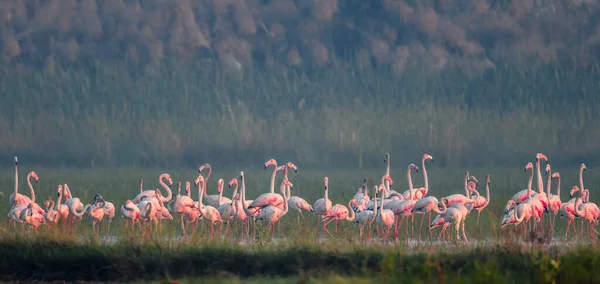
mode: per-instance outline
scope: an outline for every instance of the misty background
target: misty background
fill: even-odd
[[[441,0],[311,1],[277,0],[231,0],[173,1],[87,0],[7,1],[0,2],[0,158],[2,167],[11,167],[13,155],[30,165],[93,167],[133,166],[148,167],[189,167],[208,162],[215,166],[260,165],[270,158],[293,161],[301,167],[328,168],[361,168],[382,167],[384,152],[391,152],[393,161],[418,161],[425,151],[435,157],[437,166],[524,166],[538,152],[544,152],[556,165],[575,166],[583,160],[590,164],[600,159],[599,91],[600,87],[600,2],[581,0]]]

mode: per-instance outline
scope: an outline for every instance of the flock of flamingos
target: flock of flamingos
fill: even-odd
[[[432,228],[441,227],[438,238],[444,241],[454,236],[445,230],[449,227],[453,230],[456,241],[468,242],[465,230],[465,221],[468,214],[476,209],[478,224],[480,212],[490,203],[490,176],[486,175],[485,189],[486,197],[480,195],[477,189],[478,180],[467,171],[464,178],[464,194],[459,193],[440,198],[429,196],[428,180],[425,162],[434,158],[430,155],[424,154],[421,161],[421,167],[424,178],[424,187],[414,188],[410,172],[419,173],[419,167],[411,163],[407,169],[408,190],[399,193],[389,187],[394,183],[390,175],[390,155],[386,152],[384,160],[387,167],[380,184],[374,186],[372,191],[368,189],[366,178],[352,199],[345,205],[332,203],[328,196],[329,191],[328,178],[324,177],[323,197],[311,204],[299,196],[290,196],[294,185],[288,178],[289,169],[297,172],[297,168],[291,161],[279,166],[274,159],[267,161],[264,168],[273,167],[269,192],[260,195],[253,200],[246,200],[244,171],[228,182],[228,187],[233,189],[232,199],[223,196],[225,182],[222,178],[217,181],[217,195],[207,195],[207,185],[212,169],[208,163],[200,167],[194,185],[198,191],[198,201],[193,201],[191,182],[186,182],[184,194],[181,193],[182,182],[178,182],[178,193],[174,198],[170,187],[174,184],[169,174],[160,174],[159,183],[167,194],[163,195],[161,189],[143,190],[143,181],[140,180],[139,193],[133,198],[125,201],[120,210],[121,216],[126,219],[125,227],[134,230],[136,222],[141,231],[151,235],[154,229],[160,229],[162,220],[172,220],[175,213],[180,215],[182,233],[187,238],[190,225],[194,233],[199,222],[207,221],[210,226],[209,238],[215,238],[222,233],[222,224],[226,224],[225,235],[229,235],[229,225],[234,226],[231,233],[250,238],[251,226],[254,239],[257,224],[264,223],[271,228],[271,238],[279,226],[279,222],[290,210],[298,213],[298,222],[304,211],[317,216],[317,236],[323,231],[329,233],[327,226],[332,222],[336,221],[336,232],[339,221],[347,221],[358,225],[361,239],[365,230],[370,240],[373,224],[378,238],[396,240],[404,222],[406,239],[409,240],[409,222],[414,224],[414,215],[422,214],[419,231],[420,241],[423,222],[427,214],[430,242],[432,238]],[[521,234],[524,238],[527,231],[544,233],[543,223],[544,215],[548,215],[550,227],[548,234],[553,235],[556,214],[568,220],[567,236],[572,225],[576,233],[574,218],[582,219],[581,234],[583,234],[583,221],[587,221],[589,237],[593,240],[600,213],[597,205],[589,201],[589,190],[584,188],[582,176],[587,167],[581,163],[578,186],[574,186],[570,192],[570,201],[563,203],[560,197],[560,173],[552,173],[547,157],[541,153],[537,153],[534,166],[530,161],[524,169],[530,173],[527,188],[516,193],[506,204],[501,226],[515,225],[521,227]],[[14,192],[10,197],[9,225],[20,223],[36,230],[40,225],[67,226],[73,235],[73,223],[85,217],[91,221],[96,237],[99,230],[99,222],[107,218],[109,233],[110,224],[116,213],[115,205],[96,193],[92,203],[86,204],[72,194],[67,184],[57,186],[57,201],[49,200],[44,202],[43,207],[37,204],[31,180],[39,181],[35,171],[28,172],[27,181],[31,198],[18,192],[18,160],[15,156],[15,181]],[[278,171],[283,173],[283,179],[280,185],[280,194],[275,192],[275,182]],[[541,169],[541,159],[546,163],[547,186],[545,192]],[[557,181],[557,194],[551,194],[552,179]],[[537,190],[531,190],[535,172],[537,172]],[[437,214],[432,221],[431,213]],[[206,178],[202,174],[207,171]]]

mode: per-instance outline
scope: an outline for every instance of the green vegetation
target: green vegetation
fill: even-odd
[[[534,153],[542,151],[550,156],[555,165],[575,165],[584,159],[588,161],[597,159],[596,143],[600,138],[598,114],[600,68],[538,67],[518,70],[508,66],[499,68],[487,75],[473,78],[451,71],[429,76],[417,69],[397,76],[384,68],[363,70],[338,68],[316,71],[311,76],[291,72],[283,76],[277,71],[250,71],[239,78],[220,76],[217,67],[175,67],[168,64],[132,71],[121,65],[114,66],[98,63],[84,68],[68,67],[53,75],[37,70],[27,77],[12,75],[5,71],[0,78],[0,98],[5,102],[0,107],[0,157],[8,167],[11,156],[18,155],[23,161],[50,166],[195,166],[203,160],[212,164],[233,167],[261,164],[271,157],[284,157],[304,167],[337,168],[378,167],[384,152],[390,152],[396,161],[414,160],[423,152],[431,153],[442,166],[488,165],[519,166]]]

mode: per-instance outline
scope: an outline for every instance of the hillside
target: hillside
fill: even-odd
[[[420,0],[378,0],[374,1],[302,0],[179,0],[175,1],[153,0],[67,0],[29,1],[9,0],[0,2],[0,43],[3,63],[30,66],[44,66],[51,71],[56,65],[91,59],[118,61],[126,60],[132,64],[146,64],[166,58],[177,58],[180,62],[217,59],[233,70],[250,66],[285,67],[306,67],[352,64],[364,67],[388,65],[396,72],[402,72],[412,65],[426,66],[432,73],[447,68],[457,68],[470,75],[476,75],[501,63],[548,64],[563,60],[586,66],[598,59],[600,47],[600,2],[591,0]]]

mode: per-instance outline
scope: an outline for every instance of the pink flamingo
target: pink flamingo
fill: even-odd
[[[551,170],[550,164],[547,164],[546,170],[548,177],[547,189],[548,203],[548,213],[552,215],[549,217],[550,223],[550,235],[552,238],[554,231],[554,225],[556,216],[561,208],[562,204],[560,197],[560,173],[558,172],[552,173]],[[555,195],[551,194],[551,179],[557,179],[557,194]]]
[[[548,197],[546,193],[544,190],[543,182],[541,172],[541,167],[540,162],[542,159],[545,160],[546,164],[548,164],[548,159],[544,154],[540,153],[539,152],[536,156],[537,175],[538,187],[538,192],[532,195],[532,197],[539,200],[543,207],[544,211],[546,211],[548,206]],[[541,216],[542,224],[543,226],[543,215]]]
[[[293,188],[293,184],[288,180],[284,180],[281,185],[280,190],[285,199],[283,205],[284,206],[283,211],[276,206],[270,205],[262,208],[260,213],[257,218],[258,221],[265,221],[271,226],[272,232],[271,238],[273,238],[275,229],[274,227],[274,223],[280,220],[287,213],[289,209],[287,200],[290,194],[290,189]],[[287,195],[286,192],[286,186],[287,188]]]
[[[288,204],[289,210],[297,212],[298,223],[300,223],[300,217],[304,218],[302,211],[312,212],[314,211],[311,205],[304,199],[298,196],[288,196]],[[281,165],[284,175],[284,180],[288,180],[288,169],[293,169],[297,174],[297,167],[293,163],[289,162],[282,166]],[[279,228],[279,222],[278,225]]]
[[[399,200],[397,201],[393,200],[389,202],[391,204],[386,207],[389,209],[396,215],[398,216],[395,221],[396,221],[395,232],[395,239],[397,239],[399,230],[402,223],[402,220],[398,227],[398,219],[402,218],[406,220],[406,232],[407,244],[409,240],[408,231],[408,219],[412,214],[412,209],[414,205],[417,201],[413,195],[415,191],[413,189],[413,185],[411,175],[411,170],[415,170],[416,173],[418,173],[418,167],[412,163],[408,165],[407,173],[407,177],[409,188],[410,198],[407,200]],[[384,207],[383,200],[382,199],[382,209],[387,209]]]
[[[385,198],[382,198],[381,201],[382,202],[380,211],[376,218],[377,225],[376,228],[379,236],[389,236],[390,230],[393,225],[394,225],[395,215],[393,211],[389,209],[385,209]],[[387,188],[386,188],[384,183],[382,183],[379,188],[380,191],[383,191],[382,196],[386,196],[386,192]],[[390,176],[386,174],[385,179],[387,181],[389,181],[390,186],[393,182]],[[378,229],[381,225],[381,235]],[[387,226],[387,233],[384,231]]]
[[[317,229],[317,239],[319,236],[320,224],[321,218],[319,217],[328,215],[332,207],[332,202],[328,198],[328,177],[325,177],[324,180],[324,197],[319,199],[315,202],[313,206],[314,214],[317,215],[317,222],[318,220]],[[324,224],[323,228],[328,234],[329,232],[327,229]]]
[[[490,181],[490,176],[488,173],[486,176],[486,197],[481,196],[475,197],[475,202],[473,202],[473,209],[477,211],[478,212],[476,225],[477,224],[478,226],[481,211],[486,208],[489,204],[490,200],[490,193],[489,189]],[[480,194],[476,191],[475,187],[472,186],[472,184],[477,184],[473,182],[470,187],[473,192],[471,198]],[[470,179],[474,179],[473,175]]]
[[[11,207],[21,206],[22,205],[26,205],[32,202],[31,198],[28,197],[24,195],[18,193],[18,158],[16,157],[14,158],[15,174],[15,179],[14,190],[13,194],[10,195],[9,199],[9,203]],[[32,191],[31,195],[34,196],[34,194]]]
[[[237,185],[233,192],[232,197],[232,202],[226,203],[222,203],[217,209],[221,216],[221,219],[225,222],[227,222],[226,227],[226,233],[225,231],[226,236],[228,236],[228,232],[229,222],[234,219],[237,215],[238,203],[237,205],[239,198]],[[220,181],[224,181],[221,178]]]
[[[248,201],[246,201],[245,186],[245,181],[244,172],[242,171],[241,170],[239,178],[241,181],[241,190],[242,196],[241,194],[242,201],[241,203],[243,211],[245,214],[247,218],[246,219],[245,218],[247,227],[246,228],[246,233],[249,237],[250,222],[250,218],[251,218],[256,221],[257,216],[261,214],[261,209],[257,207],[258,208],[254,208],[250,209],[247,207],[248,203]],[[255,236],[255,227],[253,227],[253,239]],[[236,186],[237,184],[237,179],[235,182]],[[230,185],[232,184],[230,181]]]
[[[593,232],[597,234],[599,233],[593,226],[598,223],[598,218],[600,215],[600,210],[596,204],[591,202],[586,202],[578,205],[578,201],[581,197],[583,193],[580,193],[575,202],[576,206],[574,206],[575,210],[575,214],[579,217],[587,221],[588,223],[589,235],[590,239],[594,239]],[[582,162],[580,169],[580,188],[584,188],[582,175],[583,171],[586,171],[586,165]]]
[[[198,208],[204,220],[208,222],[211,228],[211,232],[210,236],[216,238],[217,234],[214,228],[214,224],[222,222],[221,216],[219,212],[215,207],[207,205],[203,205],[203,196],[202,191],[204,180],[203,176],[200,173],[197,179],[196,178],[195,184],[198,188],[199,192],[199,201]]]
[[[194,201],[191,197],[190,182],[186,182],[186,194],[178,196],[174,202],[173,211],[180,214],[181,226],[182,231],[186,237],[187,236],[187,232],[184,225],[184,215],[191,214],[195,207]],[[199,212],[197,217],[192,220],[196,220],[199,216]]]
[[[69,208],[66,204],[60,204],[64,194],[65,200],[71,199],[68,193],[64,191],[63,187],[62,185],[58,185],[58,189],[57,194],[58,194],[57,207],[57,211],[58,211],[60,215],[60,219],[63,220],[63,225],[65,225],[67,220],[69,216],[70,209]]]
[[[511,199],[512,200],[516,202],[518,204],[524,202],[528,199],[529,199],[529,193],[534,194],[536,193],[530,188],[532,188],[533,176],[533,165],[530,161],[525,167],[525,171],[526,173],[529,168],[531,170],[530,173],[527,189],[522,190],[516,193]]]
[[[514,201],[515,200],[511,200],[513,205],[515,205],[513,211],[514,216],[516,224],[521,224],[522,232],[522,238],[524,239],[526,236],[527,225],[522,221],[525,220],[527,224],[528,223],[531,218],[535,219],[534,210],[530,204],[526,202],[525,203],[521,203],[517,205]]]
[[[253,201],[247,208],[263,207],[270,206],[268,205],[277,206],[282,211],[282,205],[284,201],[281,195],[274,192],[275,179],[277,171],[277,162],[273,159],[271,159],[265,163],[264,168],[267,169],[270,165],[275,166],[272,174],[271,181],[270,192],[262,194]]]
[[[570,197],[572,197],[568,202],[562,203],[559,210],[559,214],[561,218],[565,218],[568,220],[566,232],[565,237],[569,235],[571,223],[572,225],[573,223],[574,235],[576,238],[577,234],[576,226],[574,221],[577,216],[575,213],[575,202],[577,198],[573,197],[576,192],[580,191],[579,186],[574,186],[570,193]],[[581,192],[582,196],[582,200],[586,199],[587,192],[584,190]]]
[[[95,236],[98,237],[99,231],[99,225],[98,223],[102,221],[105,215],[105,212],[104,207],[106,203],[101,197],[97,199],[97,203],[95,203],[91,208],[90,206],[90,210],[89,214],[92,221],[93,227],[93,231]]]
[[[414,199],[420,199],[424,197],[428,192],[428,178],[425,163],[426,160],[431,160],[431,162],[435,162],[434,161],[432,156],[428,154],[424,154],[422,158],[422,168],[424,179],[424,187],[422,187],[415,189],[412,195]],[[409,191],[405,191],[402,195],[403,195],[404,199],[406,199],[410,198],[410,194]],[[424,216],[424,214],[422,219],[423,221]]]
[[[45,220],[44,215],[40,214],[35,210],[33,205],[34,203],[32,202],[27,205],[26,209],[21,212],[21,220],[23,223],[28,225],[34,228],[35,232],[37,229],[40,225],[45,224]]]
[[[57,224],[60,219],[60,214],[55,209],[55,202],[52,200],[48,200],[44,203],[46,210],[46,212],[44,216],[46,220],[47,224],[53,224],[53,225]]]

